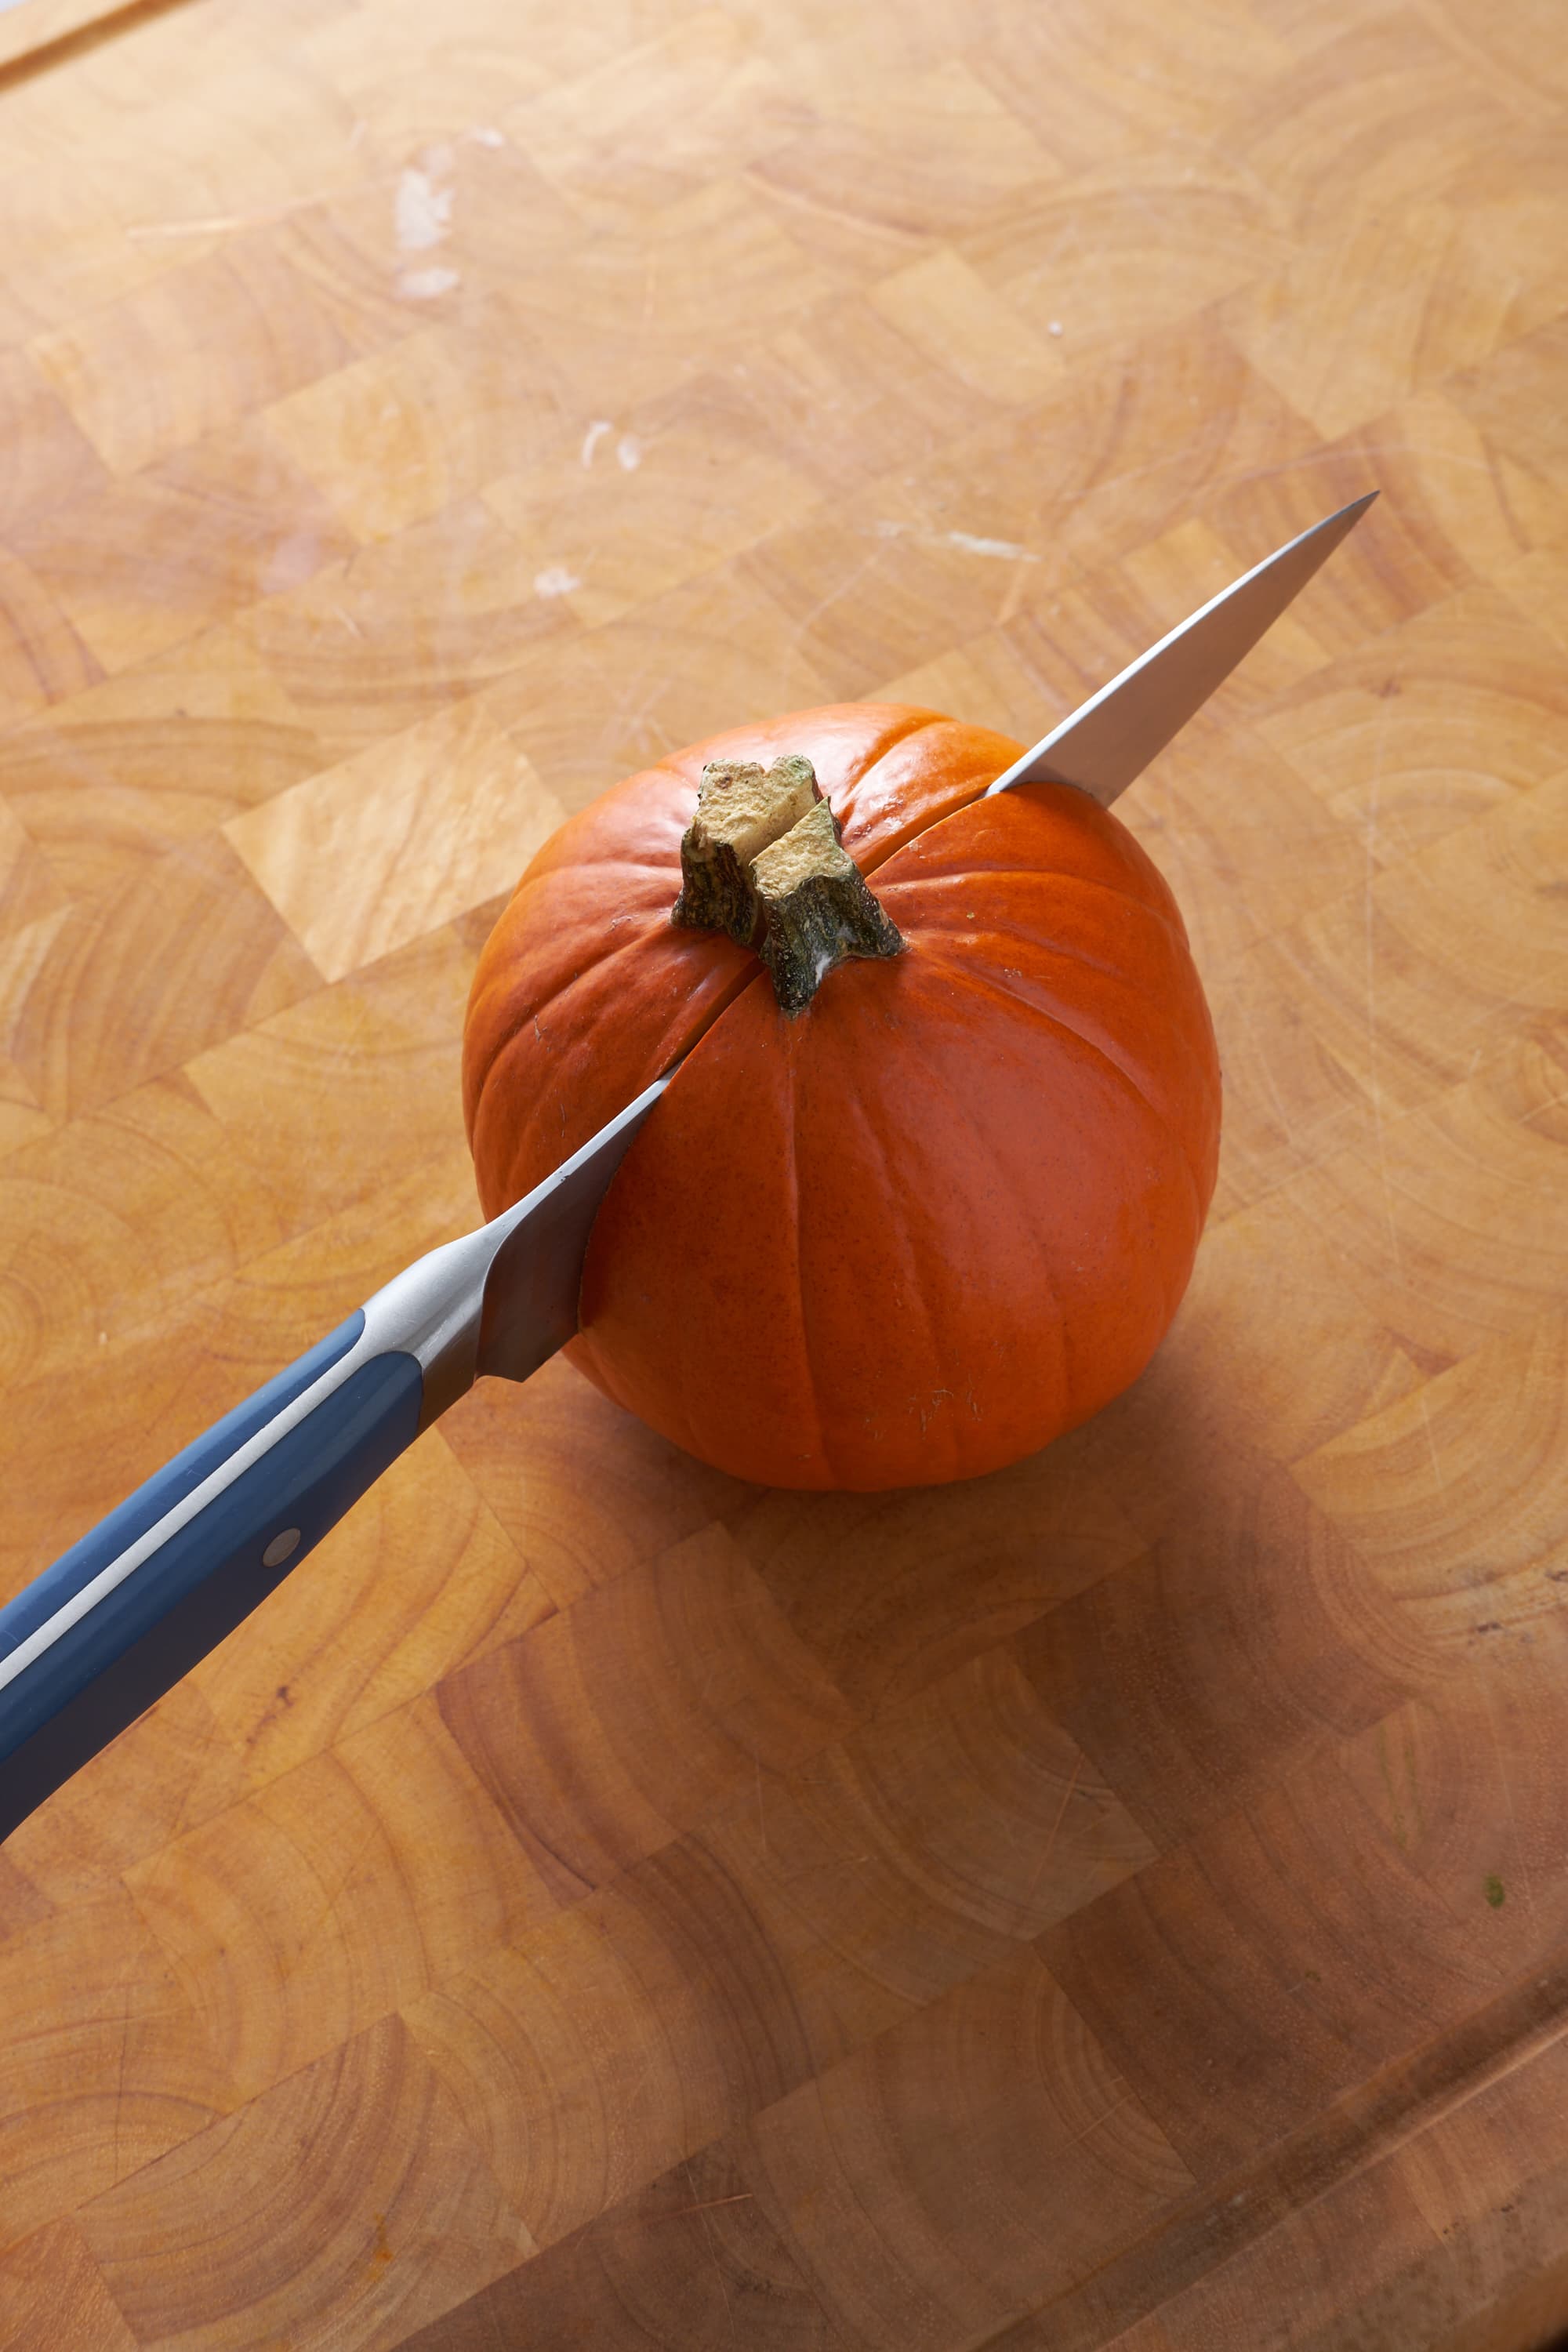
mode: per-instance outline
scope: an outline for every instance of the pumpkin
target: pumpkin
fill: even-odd
[[[1220,1090],[1215,1039],[1173,894],[1126,827],[1080,791],[1049,783],[983,797],[1020,748],[1001,735],[920,709],[851,704],[793,714],[713,738],[625,781],[565,823],[533,859],[479,959],[463,1039],[465,1110],[485,1214],[516,1202],[660,1074],[681,1065],[615,1176],[590,1237],[571,1360],[610,1397],[703,1461],[746,1479],[781,1486],[871,1490],[963,1479],[1011,1463],[1089,1418],[1135,1379],[1165,1333],[1186,1286],[1216,1175]],[[710,893],[694,812],[766,770],[785,794],[784,834],[745,870],[784,873],[761,935]],[[817,931],[795,922],[795,998],[781,1003],[768,946],[809,898],[819,931],[826,892],[841,944],[824,957]],[[786,887],[810,834],[807,885]]]

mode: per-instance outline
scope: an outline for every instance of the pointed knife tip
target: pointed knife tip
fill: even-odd
[[[1370,506],[1381,493],[1375,487],[1336,509],[1300,534],[1296,545],[1324,543],[1324,554],[1331,551],[1355,526]]]

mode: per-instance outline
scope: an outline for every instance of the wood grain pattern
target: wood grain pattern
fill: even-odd
[[[1552,1],[1133,0],[768,0],[26,2],[0,18],[0,1332],[7,1595],[208,1422],[476,1211],[457,1087],[468,976],[505,891],[560,817],[667,750],[767,711],[862,696],[930,704],[1027,740],[1269,547],[1373,483],[1383,499],[1310,593],[1121,805],[1179,894],[1215,1014],[1227,1088],[1221,1186],[1190,1296],[1147,1376],[1091,1425],[994,1479],[910,1496],[778,1496],[726,1480],[628,1423],[563,1364],[467,1399],[241,1632],[9,1840],[0,1858],[0,2339],[31,2352],[478,2352],[501,2344],[658,2352],[1531,2352],[1567,2322],[1568,1213],[1568,64]]]

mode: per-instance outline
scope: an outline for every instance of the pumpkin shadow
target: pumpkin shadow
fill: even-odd
[[[898,1702],[998,1644],[1006,1644],[1047,1709],[1159,1843],[1184,1835],[1325,1743],[1354,1736],[1419,1686],[1433,1664],[1427,1643],[1279,1462],[1237,1433],[1233,1401],[1169,1345],[1131,1388],[1083,1427],[1008,1469],[957,1485],[869,1496],[753,1493],[725,1521],[781,1609],[860,1716]]]
[[[858,1712],[917,1690],[1146,1553],[1154,1532],[1150,1506],[1201,1481],[1205,1437],[1177,1393],[1163,1393],[1147,1375],[1092,1422],[1011,1466],[972,1480],[868,1494],[747,1488],[723,1520],[796,1632],[812,1648]]]

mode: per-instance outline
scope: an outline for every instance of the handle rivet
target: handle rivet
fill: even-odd
[[[268,1568],[279,1566],[292,1555],[300,1541],[300,1529],[296,1527],[283,1529],[268,1543],[262,1555],[262,1564]]]

